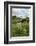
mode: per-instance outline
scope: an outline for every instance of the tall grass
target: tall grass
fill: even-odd
[[[22,36],[29,36],[29,20],[27,23],[27,20],[22,22],[19,21],[18,23],[16,17],[13,21],[11,27],[12,25],[11,33],[10,33],[12,38],[13,35],[13,37]]]

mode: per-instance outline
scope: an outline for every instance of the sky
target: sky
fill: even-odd
[[[18,17],[27,17],[25,16],[29,17],[30,13],[30,9],[18,8],[12,8],[12,16],[16,16],[15,15]]]

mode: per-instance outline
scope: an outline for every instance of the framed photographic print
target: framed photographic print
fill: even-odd
[[[4,22],[5,20],[4,25],[5,23],[4,28],[4,43],[6,44],[19,43],[30,43],[35,42],[35,3],[33,2],[16,2],[8,1],[10,2],[7,1],[5,2],[4,3]]]

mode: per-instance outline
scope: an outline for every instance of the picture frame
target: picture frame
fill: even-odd
[[[14,43],[15,44],[15,43],[32,43],[35,42],[35,3],[34,2],[12,2],[12,1],[6,1],[4,2],[4,42],[5,44],[13,44]],[[26,17],[29,18],[28,21],[27,21]],[[22,31],[22,32],[19,33],[19,31]],[[28,26],[24,26],[24,25],[28,25]],[[16,26],[20,25],[19,27]],[[16,23],[15,25],[14,23]],[[14,31],[16,31],[16,33]],[[23,31],[25,32],[23,33]],[[13,32],[12,34],[11,32]],[[21,23],[21,24],[18,23]],[[23,21],[24,20],[24,22]],[[29,27],[27,28],[27,27]],[[29,29],[27,30],[27,29]],[[14,18],[15,18],[15,19]],[[11,25],[12,25],[12,26]],[[14,26],[13,26],[14,25]],[[15,27],[16,27],[16,28]],[[17,30],[18,29],[18,30]],[[28,33],[27,33],[28,32]]]

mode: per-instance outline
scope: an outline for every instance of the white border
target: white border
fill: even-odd
[[[9,25],[8,23],[9,27],[8,25],[9,32],[8,30],[9,37],[9,41],[21,41],[25,40],[23,41],[29,40],[33,40],[33,6],[32,5],[20,5],[12,4],[10,5],[9,3],[8,8],[8,14],[9,12],[8,16],[9,14],[8,21]],[[31,9],[31,13],[29,17],[30,17],[29,20],[30,18],[29,27],[29,31],[30,35],[27,37],[28,36],[22,37],[14,37],[10,38],[10,6],[28,6],[29,7],[30,6],[31,7],[30,11]]]

